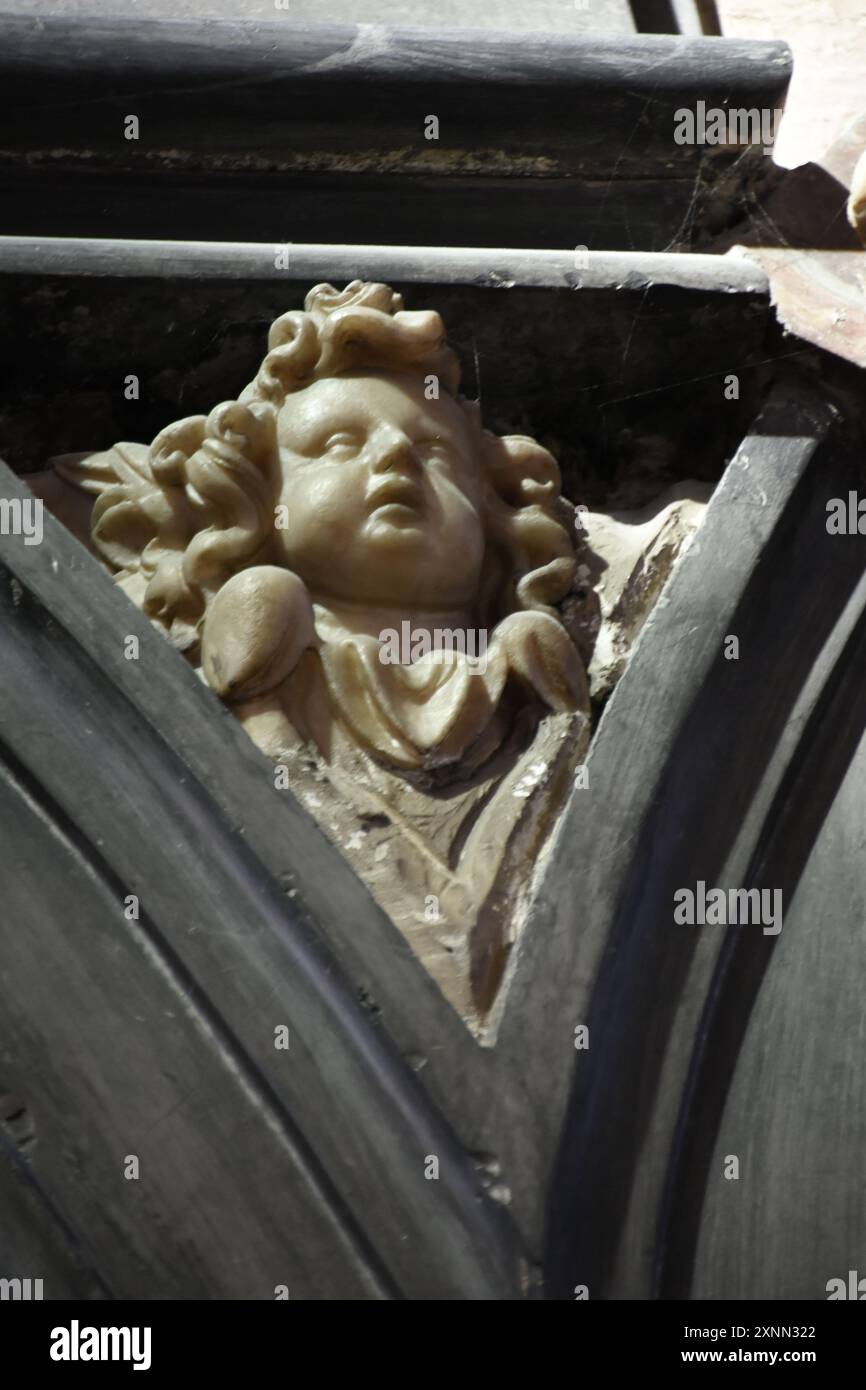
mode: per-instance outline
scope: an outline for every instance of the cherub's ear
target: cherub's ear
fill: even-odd
[[[482,434],[482,458],[488,479],[502,501],[513,507],[529,506],[535,504],[550,507],[560,492],[561,477],[558,465],[552,454],[535,440],[527,436],[513,435],[500,437],[486,430]]]
[[[305,648],[319,645],[309,595],[301,579],[291,571],[274,566],[254,566],[234,576],[223,585],[207,609],[202,631],[202,666],[207,683],[225,700],[235,701],[266,693],[281,683],[292,672]]]
[[[529,437],[518,435],[498,437],[485,430],[482,440],[482,457],[487,487],[492,490],[494,502],[488,509],[493,537],[510,559],[517,606],[527,609],[551,609],[569,591],[575,570],[574,546],[565,519],[560,517],[561,497],[561,476],[556,460],[548,450]]]

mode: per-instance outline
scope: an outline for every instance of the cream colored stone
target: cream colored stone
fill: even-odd
[[[847,207],[848,220],[862,240],[866,243],[866,151],[861,155],[853,172]]]
[[[674,486],[641,510],[612,513],[588,513],[584,524],[595,573],[595,588],[600,604],[600,627],[589,666],[590,690],[594,699],[608,696],[623,672],[631,650],[669,575],[701,524],[712,488],[708,485],[689,480]]]

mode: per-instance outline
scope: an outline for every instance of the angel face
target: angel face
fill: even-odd
[[[484,530],[481,518],[481,475],[478,448],[463,410],[450,396],[426,401],[423,379],[409,374],[357,372],[322,380],[289,397],[278,416],[277,431],[282,477],[281,503],[286,507],[287,525],[276,532],[287,566],[299,575],[315,598],[444,609],[470,606],[477,594],[484,549]]]

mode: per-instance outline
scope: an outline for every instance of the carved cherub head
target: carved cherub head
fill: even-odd
[[[250,701],[282,686],[287,719],[322,746],[323,723],[299,712],[298,682],[309,707],[314,669],[322,675],[321,697],[368,750],[400,767],[418,766],[429,757],[459,756],[488,721],[512,675],[532,687],[548,706],[575,707],[586,700],[582,669],[554,608],[571,587],[575,564],[572,543],[562,515],[558,468],[551,454],[527,436],[497,437],[481,427],[479,408],[458,394],[459,368],[437,312],[405,312],[400,296],[383,284],[353,282],[340,294],[327,284],[310,290],[303,310],[286,313],[271,326],[267,354],[254,381],[233,401],[163,429],[149,450],[123,444],[78,466],[78,482],[99,493],[92,516],[92,540],[128,593],[194,662],[225,699]],[[482,701],[460,668],[388,672],[376,661],[377,635],[390,619],[418,625],[473,626],[493,633],[493,668]],[[427,704],[430,718],[419,723],[418,707]],[[390,726],[379,738],[376,721]]]

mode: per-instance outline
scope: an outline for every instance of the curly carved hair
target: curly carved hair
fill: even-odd
[[[58,462],[58,471],[70,481],[97,495],[92,517],[92,542],[133,598],[193,658],[197,652],[201,624],[210,600],[231,575],[256,564],[277,562],[274,523],[280,476],[275,421],[288,396],[319,380],[353,370],[389,370],[435,377],[464,410],[477,444],[484,477],[483,517],[488,542],[479,598],[482,617],[491,624],[520,609],[549,611],[570,589],[576,563],[570,533],[562,512],[559,469],[551,454],[528,436],[497,436],[481,428],[479,407],[458,394],[460,371],[455,353],[447,346],[442,318],[435,311],[405,312],[402,297],[383,284],[355,281],[339,292],[329,285],[318,285],[307,294],[303,310],[285,313],[270,326],[267,352],[255,380],[234,400],[217,405],[208,416],[192,416],[174,423],[159,433],[150,447],[121,444],[76,464]]]

